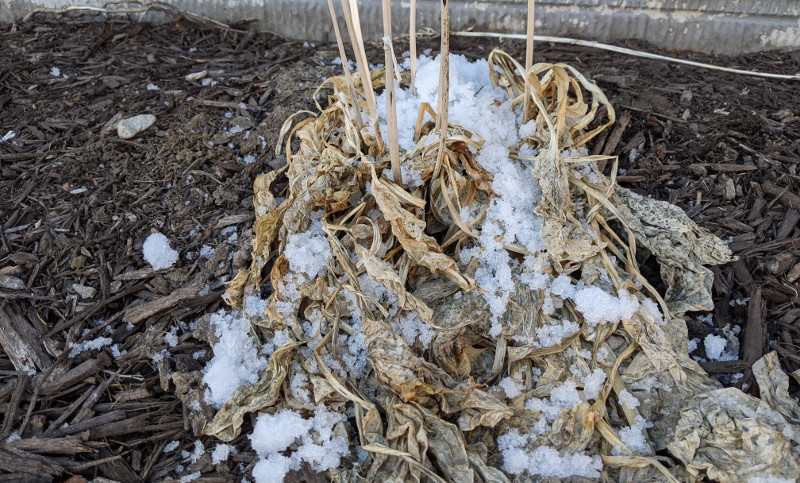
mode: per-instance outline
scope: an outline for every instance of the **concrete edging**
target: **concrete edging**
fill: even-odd
[[[800,2],[792,0],[631,0],[541,0],[536,3],[536,30],[538,34],[569,37],[606,42],[632,38],[646,40],[664,48],[731,55],[781,48],[800,48]],[[312,41],[334,41],[326,0],[175,0],[170,5],[227,23],[253,18],[258,29],[293,39]],[[511,33],[525,33],[526,0],[490,0],[478,1],[451,2],[451,29]],[[0,3],[0,22],[11,22],[22,17],[35,8],[63,8],[71,5],[104,6],[101,0],[5,0]],[[381,0],[361,0],[359,6],[365,38],[375,39],[381,36]],[[438,28],[439,0],[418,0],[418,28]],[[392,9],[395,35],[408,31],[408,2],[394,0]]]

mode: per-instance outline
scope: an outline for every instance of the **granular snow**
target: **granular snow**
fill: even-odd
[[[311,214],[312,218],[311,225],[307,231],[291,235],[288,240],[284,251],[284,255],[289,263],[292,272],[302,273],[312,279],[327,272],[327,265],[331,252],[326,236],[322,229],[323,225],[321,219],[325,212],[320,210]]]
[[[231,453],[235,453],[236,449],[232,446],[227,444],[218,444],[213,451],[211,455],[212,459],[212,464],[217,464],[226,461]]]
[[[609,294],[598,287],[594,286],[590,286],[577,291],[574,300],[576,309],[583,315],[587,326],[591,328],[603,323],[616,323],[631,318],[639,306],[638,301],[625,290],[621,290],[618,297]]]
[[[214,356],[208,363],[204,370],[203,382],[209,387],[205,397],[206,401],[217,408],[221,407],[239,387],[257,382],[259,372],[266,368],[267,363],[266,359],[260,356],[252,340],[249,335],[250,323],[247,319],[221,311],[211,316],[210,323],[214,326],[216,335],[219,339],[217,343],[213,348]]]
[[[208,245],[204,245],[200,248],[199,253],[200,257],[204,258],[209,259],[213,256],[215,249],[212,247]]]
[[[622,441],[629,450],[634,453],[645,454],[652,454],[653,452],[644,433],[646,427],[652,427],[652,423],[648,423],[640,416],[637,415],[633,426],[619,430],[619,436]],[[612,449],[612,455],[619,456],[626,454],[619,446]]]
[[[252,447],[260,458],[253,470],[253,477],[257,483],[268,483],[282,481],[290,470],[299,470],[303,461],[309,464],[313,470],[320,472],[339,466],[342,457],[350,453],[347,441],[340,436],[334,434],[335,425],[345,420],[344,415],[327,410],[323,405],[318,405],[315,410],[313,419],[305,419],[296,411],[284,409],[272,415],[266,414],[259,416],[250,438]],[[288,457],[283,454],[298,439],[300,443]]]
[[[70,342],[68,346],[70,350],[69,357],[74,357],[85,351],[92,350],[97,350],[110,345],[113,343],[113,339],[106,337],[99,337],[95,339],[85,341],[79,344]]]
[[[171,248],[169,241],[162,233],[152,233],[145,241],[143,245],[143,256],[146,262],[150,264],[154,270],[166,269],[172,267],[177,261],[179,256],[178,252]]]
[[[592,399],[596,399],[600,394],[604,386],[604,383],[606,379],[606,373],[601,369],[597,368],[591,373],[582,379],[584,386],[584,396],[587,400]]]
[[[704,339],[704,343],[706,354],[709,360],[714,361],[724,361],[735,360],[738,358],[738,354],[733,351],[725,351],[727,344],[728,346],[728,341],[726,338],[712,334],[710,334]]]
[[[182,476],[179,481],[181,483],[188,483],[195,480],[199,479],[201,476],[201,472],[197,471],[186,475]]]
[[[504,390],[507,399],[511,399],[522,394],[525,388],[523,384],[512,377],[506,377],[499,381],[498,386]]]
[[[630,409],[634,409],[640,405],[640,401],[629,392],[624,389],[619,393],[618,399],[621,404]]]
[[[497,442],[503,461],[503,468],[508,474],[518,475],[527,471],[530,476],[555,477],[564,479],[574,476],[580,476],[588,478],[598,478],[603,465],[601,458],[597,456],[590,456],[579,453],[567,453],[561,454],[553,448],[543,445],[532,450],[526,449],[530,437],[520,434],[517,429],[511,429],[506,434],[499,436]]]

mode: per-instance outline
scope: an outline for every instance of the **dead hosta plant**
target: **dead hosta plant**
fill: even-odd
[[[688,356],[684,313],[712,309],[710,266],[732,260],[726,244],[698,226],[675,206],[636,195],[597,170],[596,163],[609,157],[573,155],[615,120],[614,110],[601,90],[569,65],[538,63],[526,69],[499,49],[488,58],[491,82],[506,89],[514,104],[507,116],[530,116],[537,128],[509,152],[541,186],[541,200],[532,216],[541,218],[544,249],[535,254],[520,244],[497,238],[512,258],[532,257],[533,264],[514,264],[515,275],[537,276],[538,285],[516,282],[497,331],[476,275],[477,258],[461,262],[461,252],[475,243],[499,181],[476,158],[484,144],[481,135],[422,104],[415,128],[413,150],[387,148],[378,129],[375,95],[390,81],[408,89],[411,77],[394,67],[387,32],[387,70],[367,70],[363,49],[356,48],[360,69],[351,74],[341,47],[345,75],[327,80],[316,93],[331,91],[317,113],[303,112],[285,121],[277,153],[287,156],[285,168],[259,176],[254,183],[256,216],[252,266],[234,279],[224,298],[250,315],[258,295],[268,293],[265,307],[252,317],[251,337],[270,345],[282,334],[257,382],[237,389],[204,430],[228,442],[239,435],[245,414],[289,409],[307,414],[319,405],[348,416],[352,429],[338,428],[352,447],[369,452],[327,472],[336,481],[502,481],[563,475],[548,466],[548,460],[586,469],[578,475],[635,481],[656,478],[678,481],[701,474],[731,476],[752,454],[726,462],[703,454],[702,448],[741,442],[745,437],[728,427],[724,442],[712,442],[686,418],[714,427],[719,423],[704,402],[726,396],[747,405],[761,404],[737,390],[723,389]],[[588,290],[632,307],[620,320],[598,322],[583,306],[575,291]],[[789,402],[769,408],[772,419],[749,428],[770,441],[798,421]],[[307,267],[294,248],[314,227],[319,249],[328,254],[324,266]],[[798,467],[796,447],[784,446],[769,454],[774,476],[789,478]],[[398,321],[413,315],[429,333],[429,344],[411,343],[398,332]],[[766,364],[757,374],[764,394],[784,394],[779,366]],[[657,259],[666,291],[660,294],[638,270],[643,255]],[[568,322],[576,329],[552,345],[533,343],[541,331]],[[343,0],[346,22],[352,39],[360,29],[354,4]],[[400,168],[420,174],[422,183],[412,188],[399,179]],[[272,190],[280,176],[289,180],[280,202]],[[668,447],[680,464],[654,454]],[[573,404],[562,404],[565,391],[578,397]],[[511,377],[517,394],[500,383]],[[642,441],[638,447],[629,449],[624,441]],[[461,215],[467,207],[475,216],[467,220]],[[392,169],[394,181],[381,173]]]

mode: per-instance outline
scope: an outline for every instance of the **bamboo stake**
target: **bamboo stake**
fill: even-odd
[[[410,64],[411,68],[410,70],[412,95],[416,96],[416,84],[415,84],[417,65],[416,31],[416,0],[411,0],[410,5],[409,35],[410,43]]]
[[[443,160],[446,147],[446,143],[448,119],[449,95],[449,12],[447,0],[441,0],[441,26],[440,71],[438,92],[437,109],[436,128],[439,133],[440,141],[435,168],[433,174],[434,179],[438,176]]]
[[[383,17],[385,64],[385,82],[387,114],[387,124],[389,140],[389,147],[392,171],[394,182],[403,185],[402,173],[400,163],[398,131],[397,120],[395,92],[394,66],[393,51],[391,40],[391,9],[390,0],[383,0]]]
[[[533,64],[534,42],[534,16],[535,0],[528,0],[527,24],[526,41],[526,52],[524,80],[523,122],[526,123],[530,120],[531,114],[531,84],[529,78],[529,72]]]
[[[351,41],[356,58],[360,77],[362,82],[363,89],[371,119],[370,126],[373,128],[378,146],[378,152],[382,153],[385,149],[378,123],[378,119],[375,95],[365,51],[361,30],[357,4],[355,0],[341,0]]]
[[[333,0],[328,0],[328,4],[332,20],[340,56],[344,72],[345,79],[347,83],[351,98],[351,101],[354,107],[356,124],[359,130],[364,126],[363,120],[359,106],[357,93],[354,84],[349,66],[349,62],[347,57],[346,52],[339,28],[333,4]]]

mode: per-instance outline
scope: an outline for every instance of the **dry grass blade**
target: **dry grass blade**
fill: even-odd
[[[530,105],[531,85],[530,80],[527,74],[530,70],[533,64],[534,44],[535,3],[535,0],[528,0],[527,13],[526,51],[525,64],[525,80],[524,93],[523,116],[523,121],[527,123],[530,119],[531,114],[530,109]]]
[[[357,106],[357,102],[358,96],[354,84],[346,52],[340,31],[336,14],[332,0],[327,0],[336,38],[340,58],[342,63],[343,71],[351,101]],[[360,132],[364,125],[360,109],[353,109],[356,126]]]
[[[410,82],[412,91],[412,95],[417,96],[416,87],[417,55],[416,38],[416,0],[410,0],[409,27],[409,40],[410,44],[409,48],[410,52]]]
[[[386,72],[385,77],[386,102],[387,110],[387,125],[389,140],[389,148],[392,172],[394,180],[402,186],[403,183],[400,161],[396,104],[394,71],[395,73],[395,62],[392,44],[391,40],[392,36],[391,25],[391,7],[390,0],[383,0],[383,14],[385,65]]]
[[[444,158],[446,147],[445,139],[447,138],[449,101],[449,77],[450,73],[449,50],[449,8],[447,4],[447,0],[441,0],[441,27],[440,68],[438,92],[437,105],[436,130],[438,132],[440,142],[436,162],[436,166],[433,173],[435,179],[438,175]]]
[[[370,115],[371,119],[370,123],[373,130],[374,135],[378,141],[376,145],[377,153],[382,153],[384,149],[381,133],[378,127],[378,117],[375,97],[372,80],[369,69],[369,65],[364,47],[357,2],[354,0],[342,0],[342,5],[345,13],[345,17],[351,41],[356,57],[359,72],[359,76]]]

